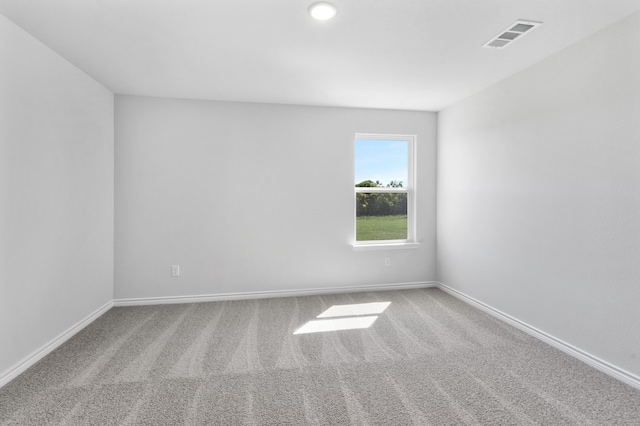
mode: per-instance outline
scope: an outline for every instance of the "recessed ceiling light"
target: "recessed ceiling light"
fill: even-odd
[[[332,18],[336,15],[337,11],[335,7],[331,4],[326,2],[320,2],[312,4],[309,8],[309,12],[314,19],[323,21],[328,20]]]

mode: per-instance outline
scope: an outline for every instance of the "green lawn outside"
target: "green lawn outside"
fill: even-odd
[[[356,241],[386,240],[403,239],[407,238],[407,215],[393,215],[391,216],[364,216],[356,218]]]

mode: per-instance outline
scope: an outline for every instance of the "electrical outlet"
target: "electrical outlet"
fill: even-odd
[[[172,265],[171,270],[171,274],[173,277],[177,277],[180,276],[180,266],[178,265]]]
[[[384,261],[386,267],[390,267],[391,265],[391,259],[390,257],[386,257],[385,256]]]

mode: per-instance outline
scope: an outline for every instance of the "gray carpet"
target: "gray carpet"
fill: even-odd
[[[208,424],[229,425],[564,425],[640,425],[640,392],[475,309],[437,289],[410,290],[221,302],[114,308],[0,390],[0,425],[64,424],[69,425],[147,424],[152,425]],[[384,301],[392,302],[369,329],[293,335],[295,330],[333,305]]]

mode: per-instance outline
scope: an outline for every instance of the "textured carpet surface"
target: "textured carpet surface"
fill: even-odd
[[[410,290],[204,303],[114,308],[0,390],[0,425],[98,425],[121,424],[177,425],[184,424],[263,425],[640,425],[640,392],[487,315],[437,289]],[[294,335],[294,331],[332,306],[370,302],[392,302],[369,328]]]

